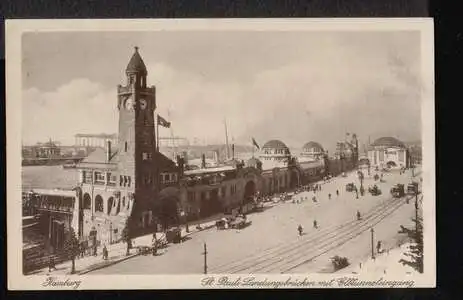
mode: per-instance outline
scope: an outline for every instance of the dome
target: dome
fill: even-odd
[[[289,150],[289,148],[282,142],[278,140],[271,140],[267,142],[262,146],[262,149],[282,149],[290,151]]]
[[[126,69],[126,72],[141,72],[145,74],[147,73],[147,70],[142,58],[141,57],[138,51],[138,47],[135,47],[135,52],[129,62]]]
[[[313,149],[318,152],[324,152],[324,150],[322,146],[319,143],[312,141],[308,142],[303,146],[303,151],[307,151],[311,149]]]
[[[399,140],[393,137],[383,137],[376,139],[372,145],[372,146],[389,147],[394,147],[405,148],[405,145]]]

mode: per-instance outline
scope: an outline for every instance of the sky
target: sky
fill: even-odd
[[[125,84],[125,68],[137,45],[148,70],[148,85],[156,85],[157,113],[172,122],[172,131],[161,128],[161,136],[173,135],[208,143],[224,143],[224,119],[226,119],[230,138],[236,143],[249,144],[253,136],[260,145],[271,139],[280,139],[290,147],[300,148],[307,141],[317,141],[327,149],[334,149],[337,141],[344,138],[347,132],[358,134],[361,143],[383,136],[393,136],[405,141],[421,139],[420,95],[422,90],[420,44],[420,32],[326,32],[307,31],[289,32],[214,32],[149,31],[145,32],[75,32],[25,33],[22,38],[22,104],[23,116],[22,139],[26,145],[51,139],[60,141],[64,144],[73,144],[75,133],[117,133],[118,118],[116,89],[118,84]]]

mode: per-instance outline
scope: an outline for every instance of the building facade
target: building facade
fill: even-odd
[[[116,145],[117,143],[117,135],[115,134],[107,134],[103,133],[99,134],[81,134],[81,133],[75,135],[75,145],[77,146],[92,147],[99,147],[103,148],[106,146],[106,142],[109,141],[113,144],[111,145]]]
[[[118,92],[116,102],[118,112],[119,126],[116,147],[113,140],[103,137],[106,143],[104,148],[98,148],[78,165],[80,172],[80,183],[82,190],[82,216],[79,227],[82,235],[86,236],[92,231],[97,231],[100,240],[113,241],[119,239],[126,222],[129,217],[131,221],[130,226],[138,233],[150,231],[159,223],[166,223],[165,217],[172,211],[176,210],[175,203],[169,203],[172,195],[164,190],[179,183],[179,168],[175,163],[157,151],[156,146],[155,127],[156,91],[154,86],[147,86],[147,71],[137,47],[126,68],[126,83],[117,87]]]
[[[370,146],[368,150],[368,159],[372,167],[385,168],[405,168],[409,167],[410,161],[409,152],[404,143],[397,139],[393,137],[381,137],[374,141]]]

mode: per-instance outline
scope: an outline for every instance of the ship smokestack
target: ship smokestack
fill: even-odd
[[[106,142],[106,158],[107,162],[109,162],[111,157],[111,142],[112,141],[108,140]]]
[[[204,169],[206,168],[206,161],[205,154],[202,154],[201,161],[201,168]]]
[[[231,145],[232,155],[232,159],[236,158],[235,157],[235,145],[233,144]]]
[[[181,176],[183,176],[184,172],[184,159],[179,155],[177,155],[177,164],[179,168],[180,177]]]

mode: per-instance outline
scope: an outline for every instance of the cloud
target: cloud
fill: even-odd
[[[200,70],[182,69],[166,62],[160,63],[145,60],[148,70],[148,83],[156,86],[157,112],[171,121],[173,134],[191,139],[196,137],[211,143],[224,142],[224,118],[229,125],[229,134],[241,143],[250,143],[250,137],[254,137],[261,143],[272,138],[281,139],[290,146],[299,147],[309,140],[316,140],[331,150],[337,140],[344,137],[346,132],[355,132],[366,141],[366,136],[393,135],[413,139],[420,135],[420,88],[419,70],[396,50],[380,54],[375,48],[366,50],[358,46],[346,46],[343,42],[328,40],[323,51],[314,50],[297,58],[289,59],[286,64],[276,64],[272,68],[256,69],[242,78],[224,77],[213,80]],[[46,92],[33,88],[24,91],[23,100],[24,122],[23,133],[25,141],[34,142],[51,137],[73,143],[72,136],[76,133],[117,132],[116,83],[111,87],[84,78],[74,79],[50,92]],[[161,135],[168,136],[172,133],[167,129],[161,129]],[[226,69],[218,71],[226,73]]]
[[[55,139],[71,145],[74,141],[74,134],[79,133],[87,133],[116,132],[117,126],[116,89],[108,89],[97,83],[92,82],[86,79],[76,79],[50,92],[44,92],[34,88],[23,91],[22,109],[23,113],[23,141],[28,144],[46,140],[50,138]]]

